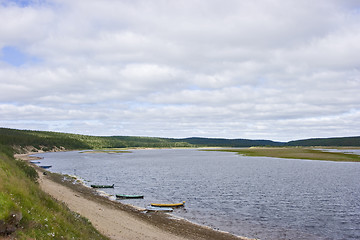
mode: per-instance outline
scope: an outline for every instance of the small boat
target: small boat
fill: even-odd
[[[166,204],[158,203],[151,203],[151,206],[156,207],[180,207],[185,205],[185,201],[184,201],[180,203],[177,203]]]
[[[144,196],[142,195],[128,195],[120,194],[116,194],[116,198],[123,199],[137,199],[144,198]]]
[[[30,163],[35,164],[40,164],[40,161],[30,161]]]
[[[114,184],[112,185],[91,185],[92,188],[114,188]]]
[[[166,207],[159,207],[149,206],[145,208],[147,209],[145,210],[152,212],[172,212],[173,210],[172,208]]]
[[[38,166],[44,169],[47,169],[53,167],[50,165],[46,165],[42,166]]]

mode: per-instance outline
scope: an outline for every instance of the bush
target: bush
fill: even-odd
[[[27,177],[29,177],[32,181],[36,182],[39,176],[38,175],[38,174],[34,168],[30,166],[25,162],[21,160],[15,160],[16,165],[25,173]]]
[[[4,145],[0,144],[0,152],[11,158],[13,156],[14,152],[12,148]]]

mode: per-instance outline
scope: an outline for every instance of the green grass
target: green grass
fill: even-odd
[[[354,162],[360,162],[360,156],[355,154],[349,154],[334,152],[325,152],[318,150],[308,148],[298,147],[286,147],[282,148],[256,148],[234,149],[227,149],[205,150],[208,151],[218,151],[235,152],[242,155],[249,156],[255,156],[274,157],[278,158],[299,159],[318,160],[331,161]]]
[[[0,145],[0,221],[6,222],[11,213],[16,212],[23,214],[17,230],[10,237],[18,239],[107,239],[96,230],[87,219],[71,211],[63,204],[58,202],[41,190],[35,180],[32,171],[18,163],[9,153],[9,148]]]

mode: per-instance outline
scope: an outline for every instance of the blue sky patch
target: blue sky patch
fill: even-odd
[[[11,4],[9,5],[15,4],[21,7],[26,7],[31,5],[35,2],[32,0],[9,0],[5,1],[1,1],[2,5],[5,6]]]
[[[9,64],[17,67],[22,65],[26,63],[35,63],[41,61],[38,58],[27,54],[23,52],[17,48],[12,46],[4,46],[1,51],[0,60]]]
[[[0,5],[7,7],[12,6],[17,6],[23,8],[29,7],[42,5],[47,4],[47,0],[0,0]]]

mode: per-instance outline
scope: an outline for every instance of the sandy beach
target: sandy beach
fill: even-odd
[[[47,176],[43,174],[44,170],[38,168],[39,177],[38,181],[42,190],[49,194],[54,198],[66,204],[72,211],[76,212],[85,217],[103,234],[111,239],[141,239],[166,240],[170,239],[179,240],[192,239],[196,240],[209,239],[229,240],[234,239],[249,239],[214,230],[207,227],[194,224],[182,219],[175,219],[164,213],[147,213],[135,208],[109,199],[100,195],[94,190],[87,187],[81,184],[74,184],[73,181],[64,181],[64,177],[60,175],[47,172]],[[36,160],[26,155],[17,155],[14,157],[26,160]]]
[[[89,219],[95,227],[103,234],[113,239],[151,239],[155,240],[168,239],[181,240],[186,239],[169,233],[147,223],[133,217],[124,211],[119,210],[109,205],[101,204],[95,201],[92,201],[83,197],[78,193],[49,179],[46,175],[40,174],[40,178],[39,182],[42,189],[58,200],[64,202],[71,210],[76,212]]]

